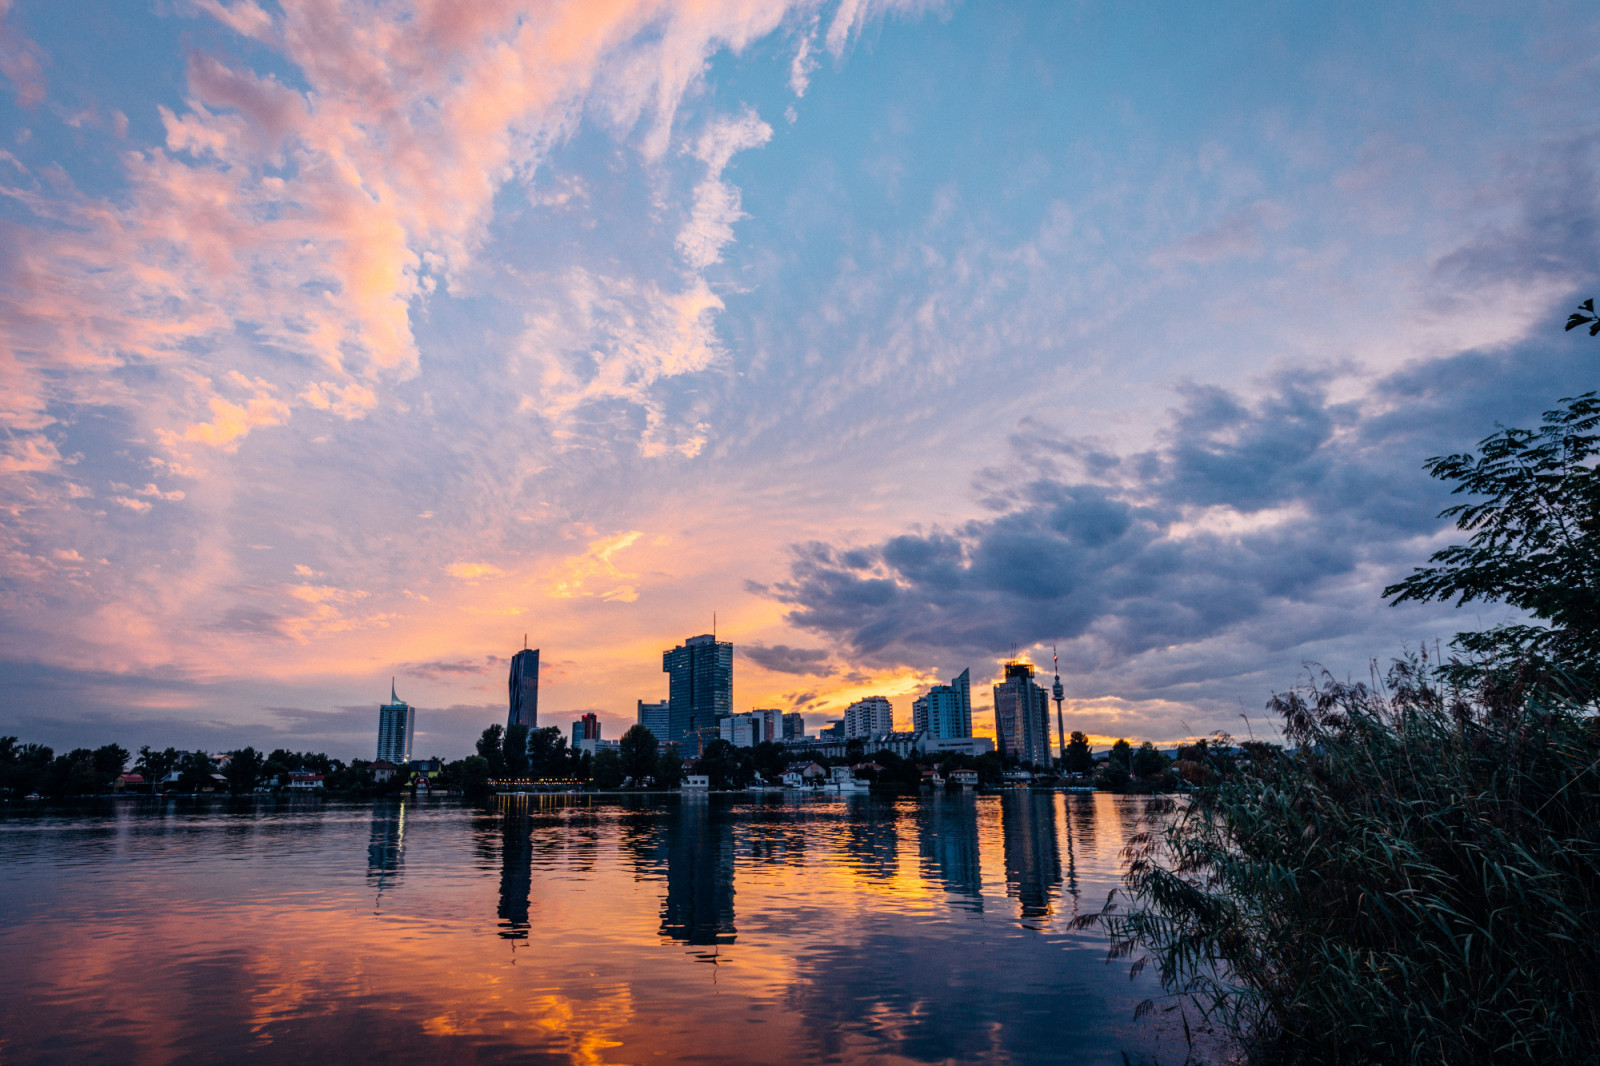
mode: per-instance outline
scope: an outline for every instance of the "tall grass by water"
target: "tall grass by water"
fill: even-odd
[[[1252,1061],[1305,1064],[1600,1062],[1600,725],[1592,709],[1552,694],[1451,690],[1423,664],[1407,660],[1371,684],[1339,682],[1327,676],[1273,699],[1291,749],[1257,748],[1249,765],[1225,776],[1215,773],[1160,827],[1133,838],[1123,906],[1113,899],[1099,916],[1111,935],[1113,956],[1156,966],[1174,1006],[1228,1026]]]

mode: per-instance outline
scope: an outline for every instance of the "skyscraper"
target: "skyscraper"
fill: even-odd
[[[846,738],[870,738],[893,732],[893,710],[889,700],[881,696],[870,696],[849,705],[846,710],[844,724]]]
[[[965,670],[948,684],[933,686],[926,695],[913,702],[913,729],[923,731],[940,740],[972,737],[970,687],[970,670]]]
[[[681,742],[692,731],[717,728],[719,718],[732,714],[733,644],[719,641],[711,633],[687,638],[684,644],[663,653],[663,671],[669,674],[669,704],[667,736],[660,738],[665,742]]]
[[[415,713],[413,708],[399,700],[395,692],[392,678],[390,703],[380,706],[377,752],[376,757],[378,761],[387,761],[402,768],[411,761]]]
[[[539,649],[525,648],[514,655],[511,661],[509,681],[509,701],[508,726],[523,725],[531,731],[537,728]]]
[[[783,714],[782,739],[786,741],[805,739],[805,726],[802,714],[798,712],[792,712]]]
[[[651,732],[658,742],[663,742],[667,739],[669,730],[669,702],[665,700],[657,702],[647,702],[640,700],[637,703],[637,723]]]
[[[1024,763],[1048,767],[1051,762],[1047,691],[1033,681],[1034,669],[1031,663],[1020,661],[1006,662],[1003,683],[994,686],[994,700],[997,742],[1002,755],[1014,756]]]

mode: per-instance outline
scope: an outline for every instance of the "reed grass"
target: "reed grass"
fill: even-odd
[[[1370,684],[1341,683],[1326,675],[1272,700],[1292,749],[1256,748],[1247,768],[1212,773],[1182,807],[1157,806],[1162,822],[1133,838],[1123,894],[1084,922],[1102,922],[1111,937],[1111,955],[1155,966],[1169,997],[1230,1029],[1251,1061],[1306,1064],[1598,1062],[1600,1054],[1600,725],[1592,708],[1547,692],[1524,692],[1514,704],[1502,694],[1448,687],[1422,663],[1410,659]]]

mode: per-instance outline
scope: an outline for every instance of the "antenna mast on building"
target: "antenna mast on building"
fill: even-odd
[[[1059,673],[1059,666],[1057,648],[1053,644],[1052,649],[1052,661],[1055,675],[1052,690],[1052,696],[1056,704],[1058,720],[1058,730],[1063,772],[1065,769],[1065,754],[1067,745],[1062,708],[1064,696],[1064,688]]]

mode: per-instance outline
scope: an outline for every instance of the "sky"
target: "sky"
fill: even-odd
[[[389,686],[418,708],[417,753],[456,757],[505,712],[508,659],[525,641],[542,651],[540,723],[562,726],[592,709],[610,738],[667,689],[660,652],[712,628],[736,646],[734,707],[800,709],[813,729],[865,694],[888,695],[903,726],[924,687],[971,668],[977,732],[993,735],[991,685],[1008,657],[1060,658],[1069,730],[1165,743],[1215,730],[1272,736],[1265,700],[1317,669],[1365,679],[1372,664],[1513,616],[1498,604],[1386,606],[1381,591],[1452,540],[1449,490],[1421,466],[1595,386],[1600,346],[1560,326],[1598,286],[1600,17],[1589,4],[1233,5],[765,0],[280,0],[0,1],[0,731],[57,746],[289,747],[369,758]]]

